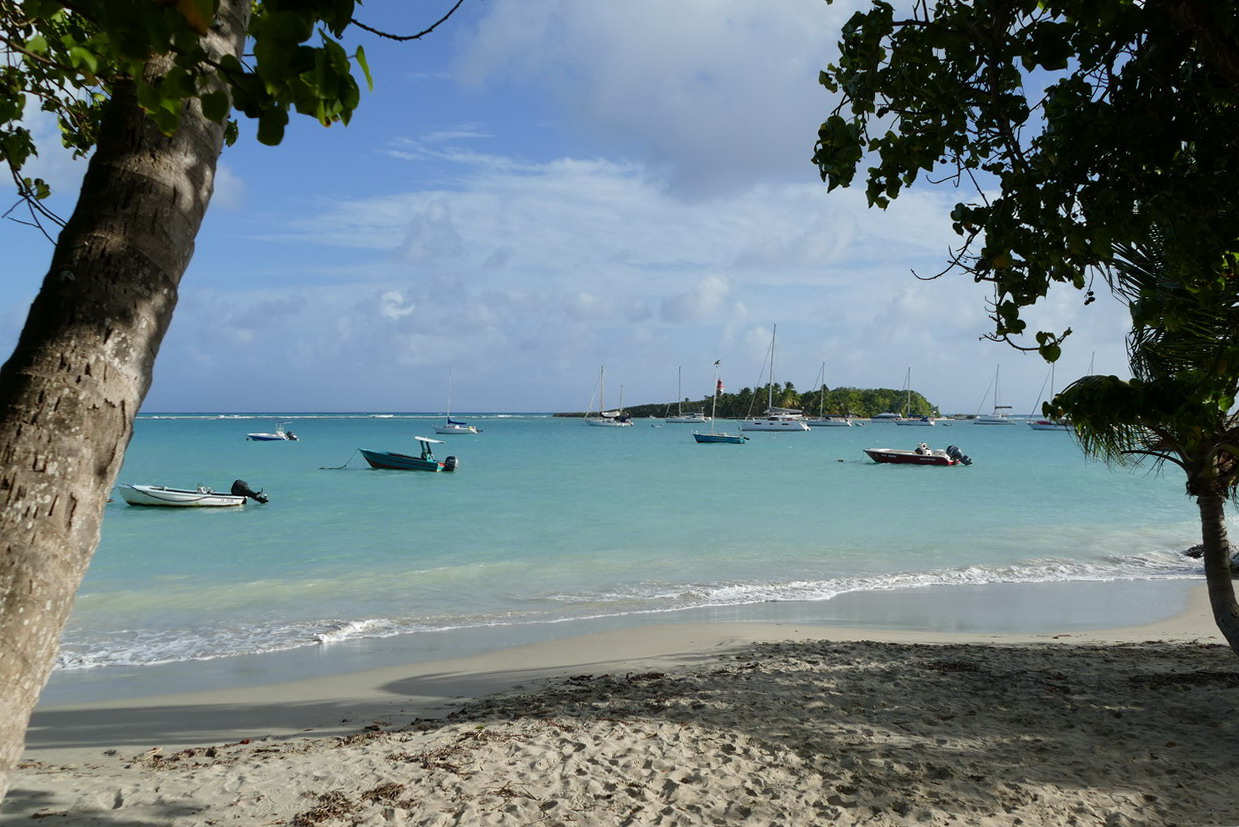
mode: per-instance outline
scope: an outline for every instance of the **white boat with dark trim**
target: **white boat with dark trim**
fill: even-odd
[[[247,440],[252,441],[298,441],[299,437],[290,430],[285,430],[286,423],[277,423],[274,433],[247,433]]]
[[[260,491],[254,491],[244,480],[235,480],[229,493],[218,492],[208,487],[200,486],[193,489],[172,488],[164,486],[137,484],[123,484],[118,487],[122,497],[130,506],[180,507],[235,507],[244,505],[249,498],[259,503],[267,503],[269,498]]]
[[[479,434],[480,430],[475,426],[463,421],[459,421],[451,419],[451,404],[452,376],[453,370],[449,368],[447,403],[446,420],[443,424],[435,426],[435,433],[439,435]]]
[[[739,430],[744,431],[806,432],[810,430],[800,410],[773,406],[773,380],[775,369],[775,337],[778,325],[774,325],[772,332],[769,363],[768,406],[763,417],[754,417],[740,421]]]
[[[621,408],[617,410],[605,410],[605,366],[600,368],[599,391],[599,410],[596,416],[592,416],[590,411],[586,412],[585,421],[587,425],[598,427],[633,427],[631,417],[624,413],[622,407],[622,387],[621,391]]]

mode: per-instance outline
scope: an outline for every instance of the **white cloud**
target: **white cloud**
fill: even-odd
[[[566,115],[600,141],[621,147],[640,146],[649,169],[664,170],[675,190],[689,194],[714,193],[759,179],[806,180],[817,176],[809,160],[817,127],[832,101],[817,81],[819,71],[834,57],[840,28],[857,4],[846,1],[832,5],[816,0],[785,0],[774,6],[742,0],[687,0],[675,3],[643,0],[621,3],[580,3],[567,0],[524,0],[494,6],[456,62],[460,77],[474,85],[518,81],[551,96]]]

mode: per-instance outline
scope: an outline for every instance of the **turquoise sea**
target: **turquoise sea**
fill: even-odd
[[[695,620],[763,620],[995,632],[1095,628],[1153,621],[1175,613],[1201,569],[1180,552],[1199,541],[1197,513],[1174,472],[1116,469],[1085,459],[1068,433],[960,422],[921,429],[883,423],[794,434],[754,433],[746,445],[697,445],[690,426],[639,419],[631,429],[590,428],[578,420],[528,414],[459,416],[483,429],[479,435],[444,436],[438,454],[458,456],[459,471],[439,474],[370,470],[355,449],[415,451],[414,434],[432,436],[437,415],[363,414],[140,415],[119,482],[227,489],[238,477],[269,494],[270,503],[235,509],[154,509],[127,506],[118,493],[107,507],[101,543],[80,591],[44,703],[54,704],[279,680],[418,659],[440,658],[618,626]],[[874,465],[861,451],[866,447],[912,447],[957,445],[975,461],[969,468]],[[297,442],[247,442],[246,432],[273,430],[279,420],[301,437]]]

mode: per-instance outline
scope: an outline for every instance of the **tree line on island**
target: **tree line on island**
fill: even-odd
[[[718,396],[716,417],[723,419],[741,419],[764,415],[770,397],[774,407],[802,410],[807,416],[845,416],[868,418],[884,412],[894,412],[907,416],[939,415],[939,409],[918,392],[885,388],[823,387],[819,390],[798,392],[792,382],[783,384],[775,383],[768,394],[768,387],[744,388],[736,393],[722,393]],[[624,407],[625,412],[634,417],[665,417],[681,409],[685,412],[702,412],[710,416],[714,403],[712,397],[706,396],[697,400],[686,398],[681,402],[655,403]],[[584,417],[584,412],[555,414],[564,417]]]

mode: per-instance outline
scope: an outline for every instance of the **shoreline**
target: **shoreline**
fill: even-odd
[[[302,735],[339,736],[355,730],[357,721],[396,715],[427,717],[445,714],[459,703],[579,672],[627,672],[692,668],[732,649],[757,643],[821,640],[913,644],[1096,644],[1150,642],[1224,643],[1212,619],[1204,585],[1188,585],[1185,606],[1176,614],[1149,623],[1111,628],[1072,630],[1060,628],[1028,633],[935,630],[793,622],[728,621],[668,623],[612,629],[484,651],[457,657],[435,658],[282,681],[80,703],[37,707],[27,734],[27,754],[131,745],[182,747],[243,738],[288,738]]]
[[[972,585],[938,585],[880,591],[847,592],[823,601],[785,601],[658,613],[619,615],[551,622],[472,627],[312,644],[282,651],[142,666],[120,666],[54,672],[39,705],[43,708],[125,701],[208,690],[235,691],[262,685],[361,674],[388,664],[413,665],[489,654],[537,643],[553,643],[603,632],[643,629],[656,636],[663,627],[694,625],[733,627],[748,624],[835,629],[843,636],[883,629],[937,635],[950,632],[980,634],[1083,633],[1167,619],[1184,610],[1196,579],[1111,581],[1061,581]]]
[[[1214,625],[1204,585],[1194,584],[1183,611],[1155,622],[1110,629],[1016,633],[952,632],[786,623],[687,623],[612,630],[481,654],[245,688],[38,709],[0,824],[56,816],[56,822],[78,825],[345,824],[767,824],[771,823],[930,824],[1104,823],[1112,826],[1239,823],[1239,803],[1211,779],[1239,769],[1230,720],[1239,667]]]

